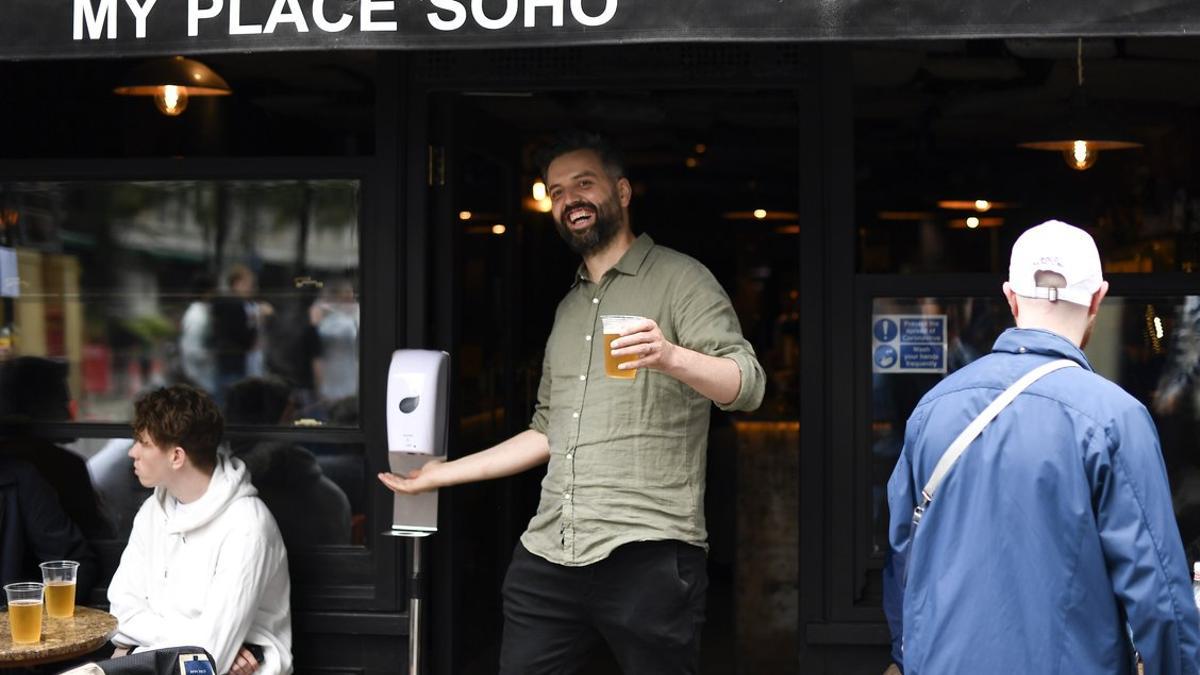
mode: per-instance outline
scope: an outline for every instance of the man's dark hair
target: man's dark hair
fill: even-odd
[[[23,356],[4,362],[0,368],[0,416],[9,421],[64,421],[70,418],[70,394],[67,382],[69,370],[65,362],[39,357]]]
[[[625,162],[620,152],[608,138],[596,132],[581,130],[568,130],[558,134],[536,154],[536,162],[543,178],[547,175],[549,165],[560,156],[580,150],[589,150],[597,154],[605,168],[613,179],[625,177]]]
[[[136,401],[132,425],[135,435],[146,434],[155,445],[162,447],[182,447],[195,466],[202,470],[210,470],[215,467],[217,449],[222,437],[224,426],[223,418],[215,403],[206,393],[186,385],[174,385],[150,391]]]
[[[290,390],[286,383],[275,377],[254,377],[240,380],[231,387],[226,397],[225,410],[226,420],[231,424],[274,425],[279,424],[290,402]]]

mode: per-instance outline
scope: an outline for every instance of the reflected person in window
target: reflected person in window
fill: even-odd
[[[216,288],[215,279],[207,273],[199,273],[192,283],[193,299],[180,319],[180,331],[179,346],[182,370],[187,377],[198,387],[210,392],[215,392],[217,387],[217,374],[215,357],[213,351],[213,324],[211,304]]]
[[[282,440],[243,438],[230,440],[232,454],[245,463],[260,497],[273,514],[289,551],[320,545],[347,545],[351,543],[351,512],[349,500],[340,488],[325,475],[312,452],[298,445]],[[227,394],[225,418],[228,424],[266,426],[282,425],[290,421],[293,411],[287,385],[277,378],[246,378],[234,385]]]
[[[214,298],[211,304],[213,339],[216,355],[217,389],[213,392],[218,401],[223,401],[224,394],[232,384],[248,375],[262,374],[260,328],[264,318],[272,313],[271,305],[254,299],[257,288],[256,276],[246,265],[236,264],[231,266],[226,276],[229,293]]]
[[[355,297],[353,286],[349,279],[335,279],[322,289],[321,299],[311,307],[311,318],[319,340],[319,355],[314,364],[314,372],[318,394],[321,400],[332,402],[358,393],[358,359],[359,305]]]
[[[557,231],[582,261],[559,305],[547,347],[531,428],[496,446],[446,463],[433,462],[405,477],[381,473],[380,480],[399,493],[414,493],[451,485],[506,476],[548,463],[540,505],[515,551],[503,587],[505,621],[499,669],[504,675],[574,672],[597,642],[606,642],[626,673],[699,673],[699,641],[705,610],[707,536],[703,511],[707,433],[713,403],[726,410],[753,410],[763,399],[765,375],[723,289],[703,264],[633,233],[628,209],[633,193],[619,156],[606,140],[593,134],[565,134],[545,154],[543,165]],[[636,359],[622,367],[638,369],[632,380],[605,377],[601,314],[647,317],[629,325],[612,344],[613,356],[632,355]]]
[[[891,553],[884,597],[895,638],[893,654],[907,675],[1042,673],[1130,674],[1135,648],[1149,673],[1173,675],[1200,673],[1200,625],[1155,428],[1146,408],[1119,387],[1094,372],[1084,353],[1100,303],[1108,291],[1095,243],[1086,232],[1055,220],[1025,231],[1012,247],[1009,279],[1002,288],[1017,326],[998,337],[990,353],[948,376],[923,397],[908,419],[903,448],[888,485]],[[1031,385],[985,426],[945,475],[931,502],[926,496],[935,467],[958,435],[1003,391],[1033,369],[1060,360],[1077,365],[1049,373]],[[923,502],[923,514],[916,526],[914,509]]]

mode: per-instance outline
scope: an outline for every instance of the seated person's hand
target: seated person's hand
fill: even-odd
[[[260,666],[259,662],[246,646],[240,648],[228,675],[252,675]]]

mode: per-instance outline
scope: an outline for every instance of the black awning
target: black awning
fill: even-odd
[[[1165,0],[334,0],[6,0],[0,7],[0,59],[57,58],[218,52],[329,49],[454,49],[690,41],[804,41],[808,40],[1129,35],[1188,35],[1200,30],[1200,3]]]

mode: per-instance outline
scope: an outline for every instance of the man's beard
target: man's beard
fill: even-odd
[[[585,201],[577,201],[563,207],[561,218],[555,220],[556,230],[574,253],[584,255],[603,249],[613,239],[620,228],[620,219],[611,203],[600,207]],[[567,214],[579,207],[589,208],[594,214],[594,220],[591,226],[582,231],[573,231],[565,221]]]

